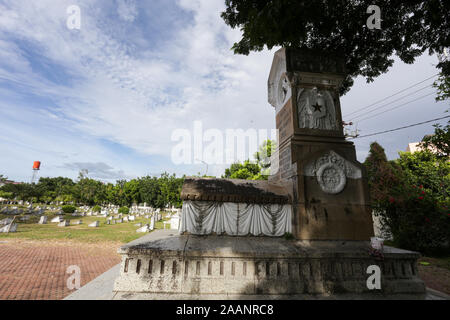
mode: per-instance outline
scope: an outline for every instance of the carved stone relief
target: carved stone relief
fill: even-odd
[[[304,171],[305,176],[315,176],[321,188],[325,193],[332,194],[337,194],[343,191],[347,182],[347,178],[358,179],[362,177],[362,174],[360,169],[333,151],[330,151],[307,164]]]
[[[338,128],[336,116],[336,111],[332,96],[328,90],[319,90],[314,88],[312,89],[300,89],[297,96],[297,106],[299,122],[299,128],[317,129],[324,130],[337,130]]]

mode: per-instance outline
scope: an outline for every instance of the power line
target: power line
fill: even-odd
[[[426,121],[398,128],[384,131],[366,135],[355,137],[349,140],[354,139],[372,136],[386,133],[400,130],[424,124],[435,121],[445,119],[450,117],[450,115],[448,116],[447,116],[439,118]]]
[[[358,120],[358,123],[366,120],[369,119],[373,118],[377,116],[388,112],[394,110],[411,103],[419,100],[428,96],[436,94],[434,93],[436,92],[432,92],[425,95],[419,97],[410,101],[404,103],[394,107],[381,112],[371,116]]]
[[[370,107],[386,100],[401,93],[422,83],[435,77],[440,74],[436,74],[432,76],[421,81],[406,88],[391,95],[387,97],[377,101],[371,104],[354,111],[344,117],[347,117],[353,114],[357,113]]]
[[[412,93],[409,93],[395,100],[389,102],[389,103],[379,106],[378,106],[371,110],[366,112],[366,113],[359,115],[357,115],[350,120],[353,121],[358,118],[361,117],[366,116],[366,115],[383,108],[403,99],[415,94],[425,89],[432,87],[432,85],[428,85],[426,86],[421,88],[417,90]]]

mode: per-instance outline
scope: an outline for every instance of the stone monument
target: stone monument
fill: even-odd
[[[345,140],[343,132],[339,88],[345,76],[345,66],[342,59],[325,55],[320,52],[289,49],[280,49],[275,55],[269,78],[269,101],[275,108],[279,147],[272,160],[273,173],[267,181],[257,181],[197,178],[186,178],[181,194],[183,205],[179,235],[162,240],[141,242],[124,246],[118,250],[122,256],[121,273],[114,286],[115,298],[158,299],[298,299],[315,297],[324,298],[425,298],[425,288],[417,273],[417,260],[420,254],[385,246],[377,255],[371,254],[370,239],[374,235],[366,176],[363,166],[357,161],[354,144]],[[367,286],[368,270],[380,269],[380,289]]]
[[[356,152],[353,144],[344,138],[339,93],[339,88],[345,77],[345,67],[343,59],[327,56],[319,52],[290,49],[280,49],[275,54],[268,82],[269,92],[269,102],[276,110],[276,123],[279,134],[278,162],[275,166],[278,170],[277,174],[270,177],[271,182],[292,183],[293,187],[290,191],[293,201],[293,234],[297,239],[306,240],[368,240],[373,234],[373,230],[367,182],[363,166],[356,159]]]

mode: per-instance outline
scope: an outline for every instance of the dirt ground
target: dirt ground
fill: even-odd
[[[440,266],[441,262],[436,259],[432,258],[424,258],[419,261],[425,261],[431,263],[425,266],[420,264],[418,265],[419,273],[420,278],[424,281],[426,286],[428,287],[447,294],[450,295],[450,271],[447,267]]]

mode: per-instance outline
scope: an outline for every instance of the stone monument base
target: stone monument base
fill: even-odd
[[[417,267],[418,253],[388,247],[384,247],[384,260],[378,260],[369,255],[369,243],[357,241],[316,241],[310,242],[259,237],[202,236],[178,235],[162,240],[133,242],[120,248],[119,252],[122,256],[120,275],[114,285],[115,299],[299,299],[307,298],[328,299],[350,298],[354,297],[372,299],[425,299],[425,286],[418,276]],[[366,272],[369,265],[379,265],[381,270],[381,289],[368,290],[366,282],[369,276]]]

